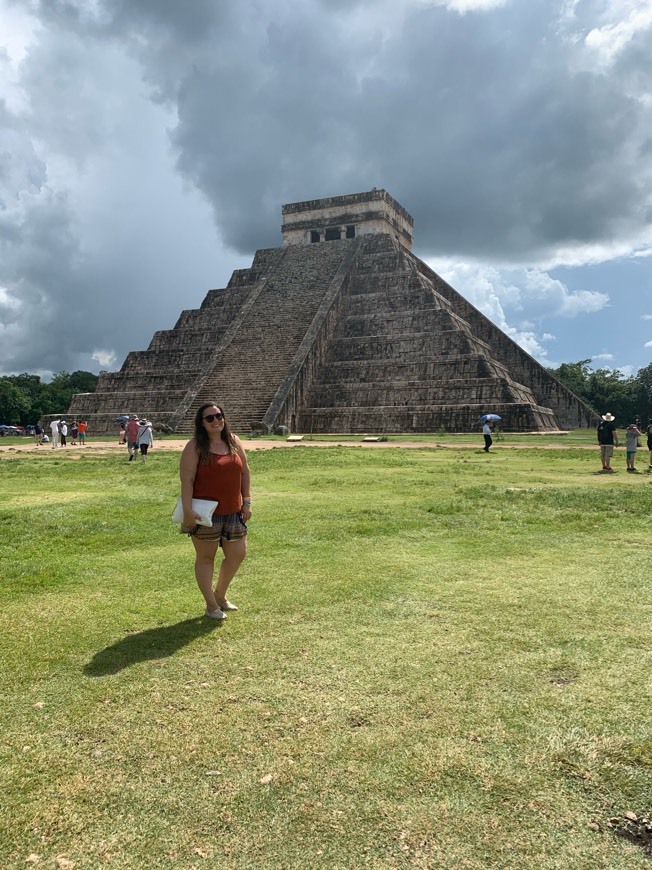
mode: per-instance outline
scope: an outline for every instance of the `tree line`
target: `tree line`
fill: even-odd
[[[638,371],[635,376],[624,377],[621,371],[601,368],[594,370],[590,368],[591,358],[572,363],[565,363],[556,368],[547,370],[600,415],[609,412],[615,416],[618,426],[625,426],[638,419],[645,422],[652,417],[652,363]]]
[[[652,417],[652,363],[638,371],[635,376],[624,377],[621,371],[601,368],[595,370],[591,368],[591,358],[571,363],[564,363],[557,368],[547,370],[599,414],[612,413],[622,425],[639,418],[645,422]],[[67,372],[63,371],[54,375],[49,383],[43,383],[38,375],[25,374],[0,377],[0,423],[11,425],[25,425],[36,422],[44,415],[66,412],[74,393],[94,392],[99,376],[87,371]]]
[[[49,383],[42,382],[40,376],[27,373],[0,377],[0,424],[21,425],[35,424],[43,416],[65,412],[69,406],[74,393],[94,392],[99,376],[87,371],[76,371],[72,373],[62,371],[55,374]]]

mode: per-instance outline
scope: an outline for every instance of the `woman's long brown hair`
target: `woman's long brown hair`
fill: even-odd
[[[215,402],[207,402],[201,406],[197,411],[194,422],[194,435],[198,453],[202,462],[207,464],[211,461],[210,456],[210,439],[207,431],[203,424],[203,416],[207,408],[216,406],[223,415],[225,410]],[[227,445],[229,454],[233,455],[236,451],[234,439],[229,427],[225,415],[224,418],[224,424],[221,433],[221,438]]]

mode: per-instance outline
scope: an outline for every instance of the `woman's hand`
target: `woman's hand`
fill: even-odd
[[[241,511],[242,518],[245,523],[248,522],[252,515],[252,509],[250,504],[243,504]]]

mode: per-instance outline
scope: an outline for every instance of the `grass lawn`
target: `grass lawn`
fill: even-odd
[[[127,463],[124,454],[101,457],[33,452],[0,458],[2,772],[0,782],[0,867],[121,868],[537,868],[649,868],[650,855],[616,830],[645,833],[644,819],[652,812],[652,620],[650,538],[652,476],[625,474],[623,451],[617,451],[616,476],[598,474],[598,449],[499,449],[487,456],[479,449],[301,448],[251,451],[255,516],[250,525],[250,553],[229,593],[241,609],[220,626],[206,620],[192,573],[192,545],[168,520],[177,494],[178,453],[155,451],[147,463]]]

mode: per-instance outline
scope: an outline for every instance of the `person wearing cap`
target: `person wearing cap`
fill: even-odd
[[[138,453],[138,442],[139,420],[137,414],[131,414],[128,422],[126,425],[126,432],[129,460],[131,462]]]
[[[60,439],[61,446],[65,447],[67,443],[66,438],[67,438],[68,430],[67,424],[65,420],[61,420],[59,425]]]
[[[612,472],[611,461],[615,447],[619,446],[616,427],[614,422],[615,418],[611,413],[607,412],[602,417],[597,429],[598,442],[600,446],[602,465],[602,470]]]

